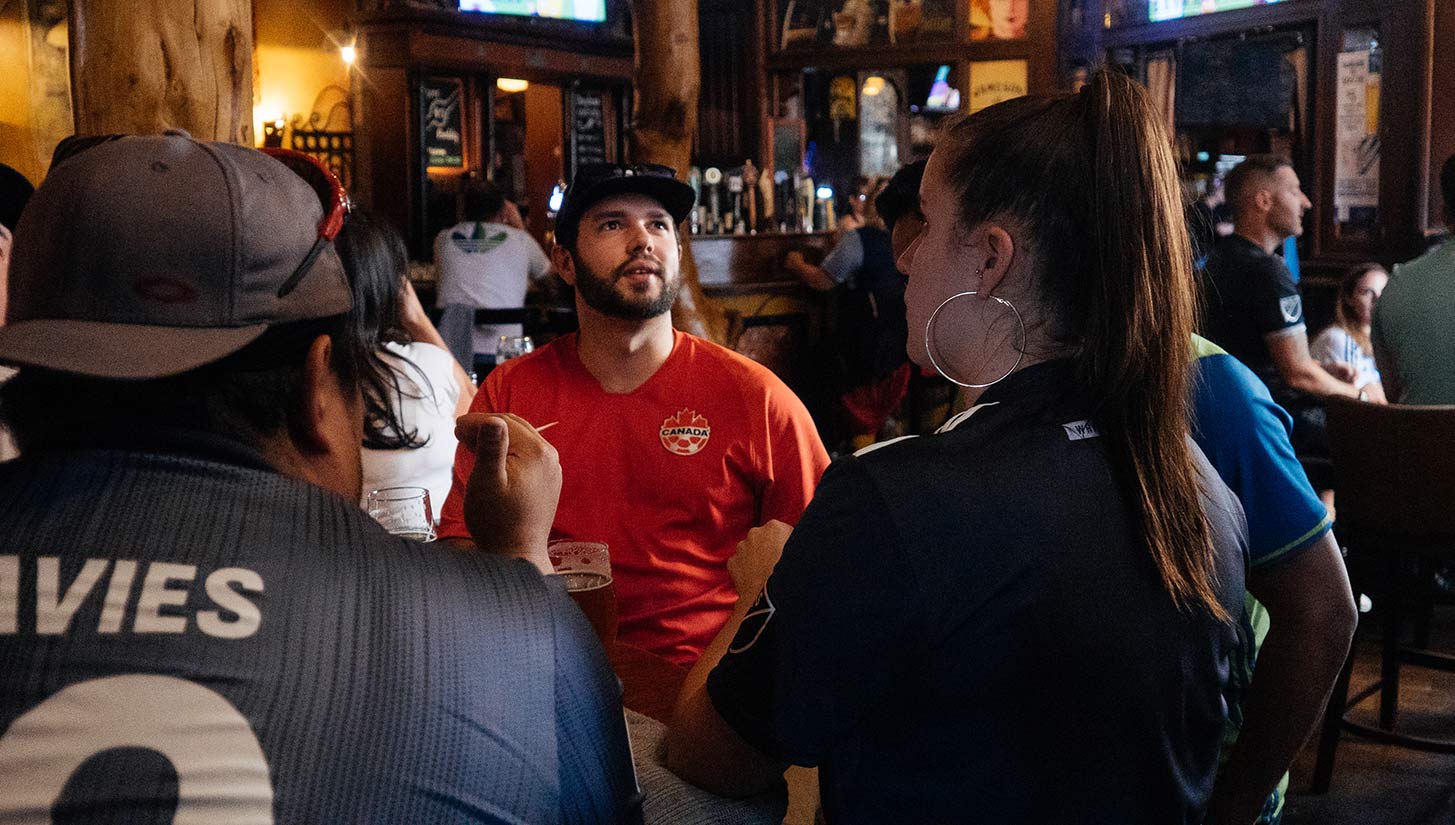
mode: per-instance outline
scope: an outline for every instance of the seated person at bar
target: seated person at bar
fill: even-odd
[[[927,226],[906,255],[911,357],[967,388],[973,405],[930,438],[901,439],[831,467],[796,530],[773,524],[752,533],[731,568],[744,597],[685,683],[669,738],[668,764],[676,773],[719,793],[741,793],[774,781],[784,762],[819,766],[826,819],[835,824],[900,820],[1075,823],[1191,823],[1200,821],[1216,772],[1247,560],[1242,509],[1188,437],[1195,290],[1187,235],[1156,229],[1181,225],[1180,190],[1167,136],[1144,90],[1116,71],[1102,71],[1077,95],[1012,100],[980,111],[950,130],[931,156],[920,194]]]
[[[466,317],[467,323],[448,323],[449,328],[471,328],[469,345],[454,344],[451,349],[466,367],[472,366],[476,356],[483,356],[482,373],[491,367],[500,335],[521,336],[521,324],[493,325],[472,323],[475,308],[508,309],[523,307],[529,284],[547,276],[551,265],[540,245],[524,228],[517,208],[493,183],[478,180],[468,185],[465,196],[465,221],[441,231],[434,240],[434,259],[438,273],[437,306],[446,309],[449,315]]]
[[[0,466],[0,595],[0,799],[0,818],[7,821],[426,822],[595,822],[641,821],[616,682],[575,605],[528,564],[488,554],[441,551],[388,535],[358,508],[362,416],[358,372],[363,344],[344,328],[351,293],[331,240],[347,212],[343,190],[323,168],[292,152],[286,165],[257,150],[170,134],[123,138],[81,151],[54,167],[32,200],[17,232],[9,324],[0,328],[0,360],[21,370],[0,392],[0,409],[23,447],[23,457]],[[501,554],[545,542],[560,478],[547,446],[527,430],[476,417],[460,426],[481,450],[481,467],[504,465],[472,479],[507,517],[488,534]]]
[[[795,524],[829,459],[800,400],[768,369],[736,353],[673,328],[670,311],[681,284],[679,224],[692,207],[695,193],[664,166],[594,164],[581,167],[566,194],[557,222],[553,263],[565,281],[575,287],[580,330],[492,371],[474,402],[473,411],[514,413],[538,430],[559,452],[564,485],[551,537],[607,543],[619,606],[620,640],[689,666],[723,625],[737,597],[725,563],[749,529],[775,519]],[[467,523],[465,484],[476,462],[473,452],[463,443],[456,457],[454,486],[442,510],[440,536],[461,539],[482,534]],[[544,556],[533,559],[544,571],[550,568]]]
[[[1194,335],[1197,358],[1193,384],[1194,438],[1224,482],[1240,497],[1248,523],[1250,567],[1247,577],[1248,600],[1239,625],[1243,653],[1234,660],[1235,681],[1245,687],[1231,697],[1224,758],[1205,822],[1276,823],[1281,815],[1287,784],[1286,769],[1315,724],[1344,659],[1357,620],[1344,567],[1327,512],[1309,484],[1289,442],[1290,419],[1251,370],[1211,343]],[[919,233],[924,221],[917,203],[924,162],[903,166],[876,200],[879,213],[892,228],[896,250],[901,254]]]
[[[453,459],[458,443],[454,432],[456,419],[466,413],[477,389],[453,357],[425,313],[407,278],[407,257],[404,239],[384,218],[370,210],[354,207],[337,241],[338,250],[353,287],[354,305],[349,315],[350,331],[368,345],[362,372],[362,395],[365,406],[362,492],[389,487],[410,486],[427,488],[435,520],[451,485]]]
[[[1206,309],[1202,334],[1251,368],[1268,386],[1274,398],[1294,418],[1293,443],[1301,455],[1328,458],[1322,397],[1336,395],[1382,403],[1383,397],[1378,382],[1355,386],[1352,366],[1323,367],[1311,356],[1300,293],[1285,263],[1274,253],[1286,238],[1302,234],[1302,214],[1311,205],[1289,160],[1275,155],[1253,155],[1232,169],[1225,182],[1226,195],[1234,216],[1235,233],[1217,240],[1206,264],[1203,285]],[[1314,485],[1322,491],[1331,485],[1331,479],[1315,478]]]
[[[904,278],[897,269],[889,229],[877,211],[876,200],[885,187],[877,185],[870,190],[876,199],[867,200],[859,228],[840,233],[835,244],[819,266],[809,263],[797,249],[786,253],[784,267],[817,291],[838,290],[832,346],[838,362],[839,399],[848,422],[855,450],[874,442],[887,420],[897,411],[908,390],[910,370],[905,348],[907,333],[904,317]]]
[[[1455,240],[1447,239],[1415,260],[1395,266],[1391,280],[1374,313],[1372,333],[1375,354],[1389,397],[1399,403],[1419,405],[1455,404],[1455,324]],[[1441,167],[1440,182],[1447,226],[1455,233],[1455,154]]]
[[[1356,386],[1379,385],[1381,381],[1373,351],[1371,329],[1373,312],[1390,277],[1382,265],[1370,262],[1357,265],[1347,271],[1340,281],[1336,298],[1334,322],[1320,331],[1310,344],[1310,355],[1325,367],[1344,371],[1343,364],[1353,368],[1356,376],[1352,383]]]

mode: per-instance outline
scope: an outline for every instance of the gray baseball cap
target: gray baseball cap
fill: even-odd
[[[325,194],[281,162],[257,150],[226,143],[200,142],[177,129],[161,135],[125,137],[84,150],[54,167],[28,204],[15,234],[7,323],[0,327],[0,363],[117,379],[162,378],[206,365],[240,350],[275,325],[342,314],[352,306],[351,290],[325,225],[336,231],[342,214],[325,214]]]

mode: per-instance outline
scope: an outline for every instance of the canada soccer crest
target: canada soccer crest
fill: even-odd
[[[694,455],[703,449],[709,440],[711,432],[710,425],[706,418],[689,409],[683,409],[661,423],[660,436],[663,446],[670,452],[677,455],[688,456]]]

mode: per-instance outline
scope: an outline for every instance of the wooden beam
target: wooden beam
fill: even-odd
[[[691,162],[691,146],[697,123],[697,111],[700,88],[700,57],[697,0],[635,0],[632,8],[635,31],[635,118],[629,141],[634,162],[663,164],[675,168],[683,181]],[[682,277],[684,282],[672,315],[676,327],[719,343],[727,341],[727,323],[721,309],[704,294],[698,279],[689,238],[683,233]]]
[[[75,123],[77,134],[155,133],[167,128],[184,128],[196,138],[252,145],[252,0],[69,0],[72,89]]]

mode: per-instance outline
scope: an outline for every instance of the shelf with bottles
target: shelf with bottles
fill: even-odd
[[[902,51],[907,55],[917,53],[923,61],[926,48],[982,42],[1026,40],[1030,18],[1030,0],[768,0],[775,26],[772,48],[779,56],[797,53],[867,52],[883,65],[886,51]]]
[[[818,185],[799,162],[784,163],[771,171],[761,170],[751,159],[739,167],[690,167],[687,181],[697,193],[697,204],[687,221],[688,232],[695,236],[750,236],[760,234],[784,234],[826,232],[833,230],[836,222],[832,190]]]

